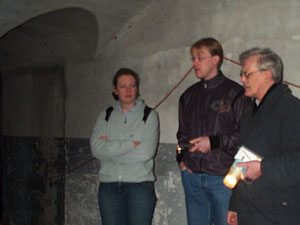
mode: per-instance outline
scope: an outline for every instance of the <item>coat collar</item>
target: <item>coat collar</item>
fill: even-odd
[[[212,78],[213,79],[207,80],[201,80],[201,82],[200,82],[204,88],[209,90],[212,89],[216,88],[218,86],[226,79],[221,70],[220,70],[217,75]]]
[[[276,99],[277,99],[281,96],[283,92],[290,92],[290,89],[285,84],[279,83],[272,85],[264,96],[262,100],[258,106],[255,103],[253,112],[255,113],[256,112],[265,105],[274,104],[278,103],[277,102]]]

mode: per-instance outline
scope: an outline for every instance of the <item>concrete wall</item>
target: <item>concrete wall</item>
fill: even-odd
[[[52,179],[49,178],[65,172],[66,157],[63,138],[64,134],[64,81],[63,70],[60,66],[48,68],[22,69],[16,70],[11,73],[6,72],[3,78],[4,88],[4,105],[6,112],[3,118],[9,118],[3,122],[5,128],[4,144],[1,152],[2,156],[3,174],[4,224],[45,224],[64,224],[64,197],[65,181],[59,177]]]
[[[256,46],[272,48],[281,56],[285,65],[285,80],[298,84],[300,80],[298,73],[298,61],[300,49],[300,2],[296,0],[209,0],[159,0],[151,2],[118,31],[113,39],[104,43],[99,41],[96,56],[91,60],[78,63],[64,62],[65,89],[66,93],[64,97],[65,111],[65,122],[64,127],[66,140],[67,168],[70,169],[91,157],[88,142],[98,113],[114,102],[111,93],[111,82],[113,75],[119,68],[124,66],[132,68],[140,74],[141,80],[141,96],[149,106],[155,106],[192,66],[190,59],[189,50],[190,45],[202,37],[213,36],[222,43],[226,57],[237,60],[239,54],[245,49]],[[160,116],[161,128],[160,146],[156,160],[157,189],[158,201],[153,222],[154,225],[179,224],[186,224],[184,206],[184,196],[181,184],[180,175],[174,157],[177,126],[177,105],[180,94],[190,85],[197,81],[193,72],[184,82],[157,110]],[[97,162],[94,162],[67,176],[65,182],[65,224],[85,224],[89,225],[98,224],[99,217],[96,198],[98,182],[97,177]],[[239,82],[239,66],[225,61],[222,69],[225,75]],[[32,12],[33,16],[41,12],[47,12],[47,4],[40,3],[39,8]],[[21,19],[15,13],[15,25],[19,25],[29,15],[20,14]],[[5,122],[4,134],[17,135]],[[87,8],[97,16],[97,10],[93,11],[92,2],[89,0]],[[4,111],[7,115],[12,108],[4,103]],[[300,90],[291,87],[294,94],[300,98]],[[22,3],[18,3],[15,7],[22,8]],[[51,8],[57,8],[52,0]],[[10,85],[4,81],[4,89]],[[5,8],[13,11],[13,6]],[[28,110],[36,110],[23,106]],[[101,38],[101,28],[99,32]],[[17,85],[19,81],[12,85]]]
[[[132,19],[116,36],[116,38],[100,49],[95,60],[96,65],[94,73],[90,73],[89,65],[69,66],[67,81],[72,85],[81,81],[71,78],[85,73],[80,91],[83,99],[90,99],[85,105],[90,104],[93,109],[84,119],[87,123],[84,129],[75,129],[71,121],[67,121],[67,134],[74,137],[87,137],[98,112],[103,109],[112,101],[111,94],[111,79],[115,71],[122,66],[132,67],[141,75],[141,93],[147,104],[153,106],[167,93],[192,65],[190,60],[189,49],[190,45],[202,37],[212,36],[216,38],[222,43],[226,57],[237,60],[240,53],[245,49],[256,46],[263,47],[269,47],[276,51],[282,58],[285,64],[285,79],[292,82],[298,83],[299,79],[297,75],[297,57],[300,46],[299,20],[300,14],[300,2],[295,0],[282,1],[278,0],[255,0],[251,1],[243,0],[220,1],[216,0],[206,1],[192,0],[186,1],[174,0],[154,1],[137,16]],[[191,75],[158,110],[162,122],[161,127],[161,143],[176,143],[175,135],[177,128],[177,101],[184,89],[197,80]],[[223,71],[227,76],[239,82],[239,66],[225,61]],[[72,111],[67,111],[67,115],[74,114],[77,105],[77,110],[81,110],[81,104],[68,101],[68,105],[72,106]],[[71,94],[79,91],[77,90],[70,90]],[[100,99],[106,100],[99,102]]]
[[[81,87],[82,94],[91,97],[88,101],[87,109],[89,117],[83,129],[75,129],[68,120],[66,128],[69,135],[75,137],[86,137],[92,127],[98,113],[110,104],[111,94],[111,79],[115,71],[122,66],[132,67],[141,75],[141,96],[151,106],[155,106],[188,70],[191,66],[189,51],[189,46],[200,38],[210,36],[217,38],[223,45],[225,56],[234,60],[238,60],[238,55],[245,49],[257,46],[262,47],[269,47],[276,51],[282,58],[285,65],[285,80],[299,84],[298,71],[298,57],[300,49],[299,29],[300,25],[300,2],[292,0],[284,1],[277,0],[231,1],[192,1],[170,0],[172,1],[153,1],[148,7],[135,17],[117,34],[117,38],[101,49],[96,59],[96,76],[89,78],[84,78],[84,86]],[[158,180],[156,186],[159,194],[158,203],[155,214],[153,224],[186,224],[186,220],[181,218],[184,213],[184,196],[180,182],[180,175],[176,167],[176,162],[172,160],[175,145],[169,145],[165,143],[176,143],[177,119],[177,105],[180,94],[190,85],[197,81],[192,73],[186,80],[157,110],[160,116],[161,126],[160,150],[164,156],[168,151],[168,157],[156,156],[157,165],[166,165],[164,171],[157,170]],[[222,71],[229,77],[239,82],[239,73],[240,67],[225,60]],[[76,104],[68,102],[68,105],[72,105],[72,111],[67,111],[67,115],[76,112]],[[300,96],[299,90],[291,87],[295,95]],[[82,110],[82,105],[77,103],[78,111]],[[66,79],[72,83],[80,80]],[[74,72],[74,66],[69,68]],[[89,79],[92,83],[85,83]],[[173,215],[180,215],[179,219]]]

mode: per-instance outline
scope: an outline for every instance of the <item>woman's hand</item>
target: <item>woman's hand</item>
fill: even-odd
[[[140,144],[140,142],[134,141],[133,144],[134,142],[134,147],[137,148]]]
[[[108,140],[107,136],[100,136],[99,139],[104,141],[108,141]]]

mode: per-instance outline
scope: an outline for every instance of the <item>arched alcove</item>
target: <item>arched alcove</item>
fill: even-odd
[[[65,66],[69,63],[80,63],[90,61],[95,55],[97,49],[99,30],[97,20],[91,12],[81,8],[67,8],[36,16],[6,33],[0,40],[0,71],[2,71],[3,93],[3,134],[4,146],[3,155],[4,218],[8,224],[64,224],[64,177],[49,178],[65,172],[65,150],[64,146],[65,134],[65,100],[66,96],[65,77]]]
[[[43,66],[46,64],[61,63],[70,61],[73,62],[80,62],[93,58],[96,52],[99,35],[99,31],[98,24],[94,15],[90,12],[81,8],[66,8],[37,16],[27,21],[3,35],[0,40],[0,65],[3,71],[15,68],[19,66]]]

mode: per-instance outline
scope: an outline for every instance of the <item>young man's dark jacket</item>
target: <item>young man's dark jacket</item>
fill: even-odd
[[[239,145],[244,145],[263,157],[261,165],[262,175],[252,183],[247,184],[241,180],[234,190],[230,205],[230,210],[238,212],[238,225],[255,225],[259,224],[266,225],[299,225],[300,223],[300,100],[291,95],[289,88],[283,84],[279,84],[271,87],[259,105],[252,110],[246,113],[241,122]]]
[[[225,175],[233,162],[233,158],[237,150],[237,143],[239,128],[239,122],[244,112],[248,106],[250,100],[244,96],[244,90],[240,85],[224,76],[221,71],[215,77],[207,81],[202,80],[188,88],[182,95],[179,102],[179,128],[177,134],[178,144],[188,144],[190,140],[202,136],[209,136],[212,149],[207,154],[203,154],[198,151],[192,153],[186,152],[182,159],[185,165],[195,173],[206,173],[212,175]]]

